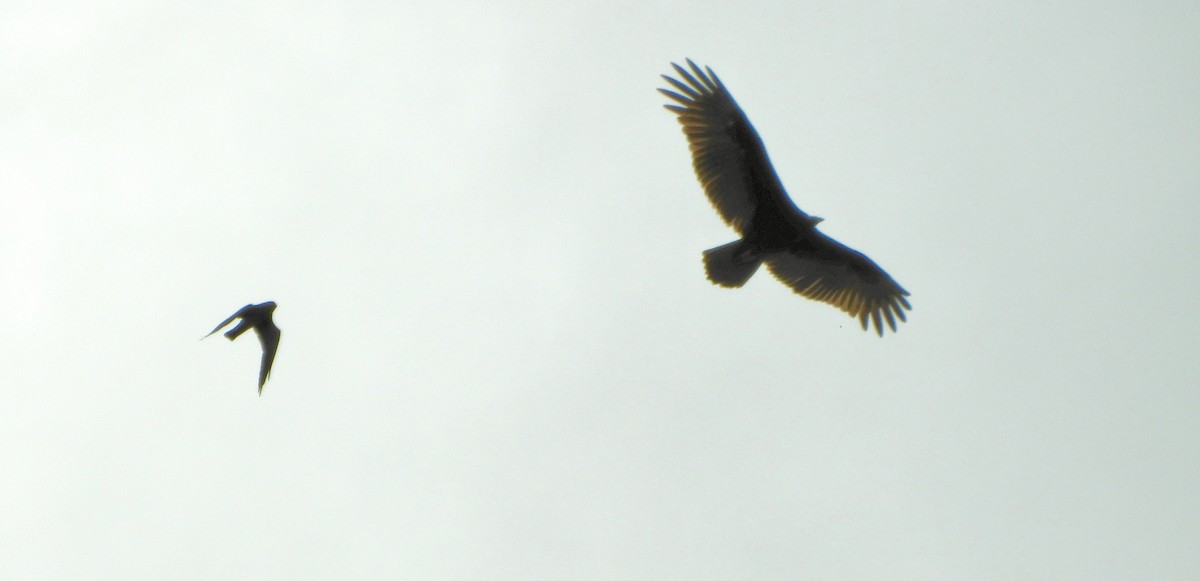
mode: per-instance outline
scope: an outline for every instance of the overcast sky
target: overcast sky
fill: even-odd
[[[1200,576],[1200,371],[1197,366],[1200,153],[1200,5],[1187,2],[424,2],[15,2],[0,5],[0,345],[0,564],[13,579],[1194,579]],[[834,308],[801,298],[763,272],[738,291],[707,282],[700,251],[736,239],[708,204],[693,174],[684,136],[655,88],[685,56],[715,69],[758,129],[791,196],[830,235],[870,256],[912,293],[909,323],[880,339]],[[242,305],[274,299],[282,344],[262,398],[255,393],[260,349],[254,338],[197,340]]]

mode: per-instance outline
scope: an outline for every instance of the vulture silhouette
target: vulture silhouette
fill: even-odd
[[[834,240],[815,229],[821,218],[806,214],[792,202],[772,166],[760,136],[715,73],[708,67],[702,70],[688,58],[690,71],[672,62],[679,79],[661,75],[678,92],[659,88],[660,92],[677,103],[663,105],[677,116],[692,152],[694,171],[708,198],[725,222],[741,234],[741,239],[704,251],[703,258],[708,279],[717,285],[734,288],[743,286],[764,262],[776,278],[806,298],[828,303],[859,319],[864,331],[871,323],[880,337],[885,323],[894,333],[897,319],[905,322],[909,293],[868,257]]]

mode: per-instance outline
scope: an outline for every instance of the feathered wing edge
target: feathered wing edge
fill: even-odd
[[[657,91],[679,104],[664,104],[665,108],[676,115],[689,144],[694,172],[709,201],[725,222],[740,233],[753,217],[757,201],[748,184],[754,183],[779,182],[769,167],[770,176],[751,176],[754,169],[744,164],[747,158],[766,158],[760,141],[745,115],[711,68],[702,69],[689,59],[690,72],[677,64],[671,64],[682,81],[665,75],[661,77],[677,90],[661,89]],[[740,138],[748,136],[750,142]]]
[[[911,295],[880,268],[862,254],[849,249],[844,249],[854,257],[850,260],[834,261],[814,259],[788,252],[770,256],[766,260],[768,268],[776,278],[802,296],[834,306],[859,320],[864,331],[873,326],[879,336],[883,335],[884,324],[894,332],[897,330],[897,319],[901,322],[907,321],[905,311],[913,309],[906,297]]]
[[[723,84],[711,68],[707,67],[703,71],[690,59],[685,60],[693,72],[688,71],[676,63],[671,63],[677,74],[688,82],[687,84],[666,75],[659,75],[665,80],[687,96],[665,89],[658,89],[659,92],[682,104],[683,106],[667,104],[664,107],[677,113],[686,113],[699,101],[712,97],[719,93],[729,94]]]

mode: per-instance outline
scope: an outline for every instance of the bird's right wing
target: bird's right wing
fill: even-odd
[[[663,74],[664,79],[680,92],[658,89],[663,94],[680,104],[668,104],[663,106],[676,114],[689,143],[695,172],[710,202],[730,226],[743,233],[760,204],[794,206],[787,198],[781,183],[769,160],[762,141],[744,113],[712,70],[703,71],[689,59],[690,72],[677,64],[672,64],[682,81]]]
[[[268,321],[255,327],[256,334],[257,334],[261,344],[263,352],[260,366],[259,387],[259,395],[261,395],[264,385],[270,374],[271,368],[280,342],[281,334],[281,330],[271,322]]]

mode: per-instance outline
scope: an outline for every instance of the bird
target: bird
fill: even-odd
[[[255,305],[250,304],[243,307],[222,322],[203,338],[207,338],[222,329],[236,319],[241,319],[235,327],[224,333],[225,337],[231,341],[235,340],[247,330],[253,328],[260,341],[263,351],[259,375],[258,391],[261,396],[264,385],[270,374],[271,368],[280,342],[281,332],[273,320],[273,313],[277,306],[275,302],[270,301]]]
[[[726,223],[741,235],[740,239],[702,252],[707,278],[716,285],[729,288],[742,287],[764,262],[772,275],[799,295],[831,305],[858,319],[865,332],[872,323],[877,334],[882,338],[884,322],[895,333],[897,321],[906,322],[905,311],[912,308],[906,297],[911,295],[867,256],[840,243],[816,229],[822,218],[806,214],[795,205],[783,186],[770,161],[762,140],[727,88],[709,66],[702,70],[690,59],[685,60],[690,70],[671,62],[679,78],[661,75],[674,90],[659,87],[658,91],[673,101],[663,106],[676,115],[689,144],[695,173],[708,199]]]

